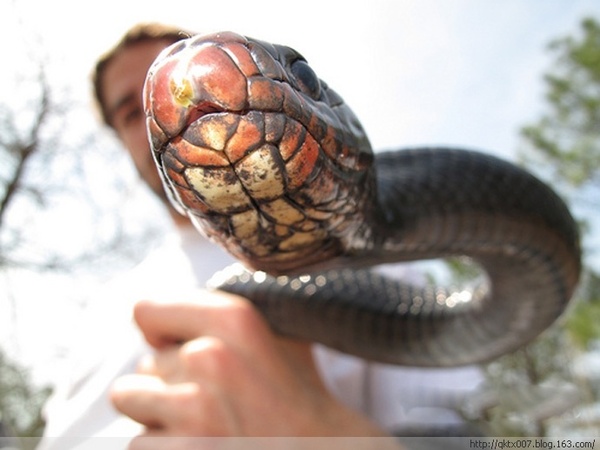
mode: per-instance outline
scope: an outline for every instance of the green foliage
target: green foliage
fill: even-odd
[[[590,272],[587,276],[580,291],[578,301],[568,315],[565,322],[565,328],[572,341],[582,350],[586,350],[595,341],[600,340],[600,275]]]
[[[530,145],[527,150],[533,150],[533,155],[524,155],[526,162],[535,162],[535,156],[541,156],[543,161],[550,162],[558,178],[578,187],[588,183],[600,183],[600,24],[591,18],[582,21],[580,35],[562,38],[551,43],[550,49],[556,56],[552,71],[545,75],[547,103],[549,107],[547,113],[541,117],[537,123],[523,128],[522,133],[525,139]]]
[[[49,388],[41,389],[32,386],[27,373],[24,369],[8,359],[4,353],[0,352],[0,416],[4,424],[19,437],[38,437],[42,434],[44,423],[40,414],[42,406],[50,394]],[[31,444],[31,439],[26,441]]]
[[[600,339],[600,302],[582,302],[577,303],[569,315],[567,319],[566,329],[572,340],[581,348],[588,348],[589,344],[595,340]]]
[[[482,271],[479,265],[470,259],[465,257],[453,257],[445,260],[446,264],[452,275],[452,279],[459,283],[464,283],[473,280],[482,275]]]

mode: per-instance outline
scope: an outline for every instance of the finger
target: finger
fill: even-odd
[[[197,318],[198,312],[195,302],[183,303],[163,303],[145,300],[137,302],[134,308],[134,318],[145,338],[150,345],[158,349],[180,344],[190,339],[189,332],[182,328],[178,329],[174,324],[182,317],[188,317],[187,324],[193,319],[197,328],[199,323]]]
[[[110,394],[111,401],[116,409],[127,416],[151,429],[161,429],[165,424],[164,418],[159,408],[156,407],[164,396],[166,389],[165,383],[156,377],[144,375],[126,375],[117,379],[113,385]]]
[[[255,308],[246,300],[233,295],[219,292],[199,291],[198,298],[193,301],[174,303],[159,303],[147,301],[138,302],[134,310],[134,317],[149,344],[158,349],[171,345],[186,342],[200,336],[212,335],[232,343],[240,342],[246,344],[249,339],[261,339],[261,334],[271,333],[265,321]]]
[[[221,436],[226,435],[228,431],[234,429],[230,422],[231,412],[227,397],[219,389],[208,382],[199,383],[189,382],[174,384],[167,384],[156,377],[141,375],[128,375],[120,378],[116,381],[111,392],[111,399],[116,409],[147,428],[146,435],[159,436]]]

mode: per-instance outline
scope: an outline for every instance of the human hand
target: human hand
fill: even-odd
[[[114,385],[112,400],[117,409],[147,427],[143,437],[223,436],[380,436],[384,433],[364,417],[344,406],[329,394],[320,379],[313,360],[309,344],[276,337],[254,307],[242,298],[219,292],[203,292],[200,301],[162,304],[144,301],[135,307],[135,318],[146,339],[157,351],[141,363],[139,373],[122,377]],[[135,441],[149,444],[152,440]]]

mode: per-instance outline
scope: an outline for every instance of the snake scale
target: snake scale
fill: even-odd
[[[525,345],[552,324],[565,309],[578,282],[581,259],[577,226],[564,203],[550,188],[529,173],[505,161],[483,153],[447,148],[418,148],[374,153],[359,121],[337,93],[317,77],[304,58],[292,49],[227,32],[190,37],[166,49],[152,65],[146,79],[144,99],[150,139],[155,160],[172,201],[206,236],[222,245],[246,266],[221,273],[218,288],[249,297],[278,333],[317,342],[374,361],[417,366],[454,366],[487,361]],[[389,278],[373,268],[379,264],[460,256],[471,258],[486,274],[472,289],[431,286],[414,286]]]

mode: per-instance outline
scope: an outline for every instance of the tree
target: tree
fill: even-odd
[[[550,171],[553,178],[565,186],[576,188],[577,201],[583,201],[597,207],[600,203],[600,110],[600,24],[594,18],[588,18],[582,21],[580,35],[561,38],[551,43],[549,48],[555,55],[555,63],[552,70],[545,75],[547,111],[536,123],[523,128],[522,133],[527,146],[521,153],[526,164],[535,168],[535,163],[540,162]]]
[[[0,318],[13,318],[0,328],[0,338],[13,338],[18,328],[17,305],[30,298],[19,298],[11,288],[26,274],[29,285],[34,285],[46,295],[52,290],[43,288],[50,275],[70,274],[74,283],[83,274],[87,279],[105,277],[138,261],[157,236],[162,221],[131,221],[128,215],[128,197],[144,201],[144,193],[137,188],[140,184],[131,169],[129,159],[110,135],[100,133],[86,102],[77,102],[67,84],[71,81],[53,77],[55,64],[46,52],[43,39],[29,28],[13,3],[4,6],[0,18],[0,39],[11,44],[6,50],[15,52],[6,56],[0,87]],[[15,346],[8,347],[4,340],[5,352],[0,349],[0,423],[24,438],[41,434],[40,406],[47,395],[47,389],[32,385],[25,369],[7,357],[15,358]],[[87,293],[73,300],[81,307]],[[50,294],[34,301],[52,301]]]
[[[138,227],[139,236],[128,230],[119,209],[119,202],[126,196],[128,187],[124,186],[114,168],[125,156],[114,142],[99,134],[92,124],[78,129],[72,125],[84,106],[73,100],[68,88],[50,82],[47,72],[49,60],[38,53],[29,58],[26,66],[21,66],[13,74],[11,100],[0,102],[0,269],[57,270],[68,271],[84,269],[97,269],[120,260],[139,257],[138,250],[146,247],[141,243],[148,239],[151,227]],[[66,230],[72,227],[71,239],[81,235],[83,241],[76,245],[48,235],[45,222],[59,207],[66,212],[61,225]],[[104,172],[102,196],[93,190],[90,180]],[[78,233],[74,225],[82,223],[88,233]]]
[[[0,424],[7,435],[24,437],[41,436],[44,424],[39,412],[50,392],[48,388],[40,389],[33,387],[26,370],[0,352]],[[33,448],[37,439],[26,439],[21,443],[23,448]],[[0,434],[0,444],[2,444],[2,434]]]

